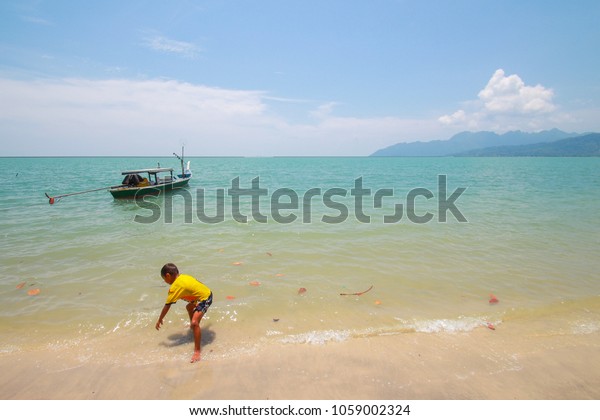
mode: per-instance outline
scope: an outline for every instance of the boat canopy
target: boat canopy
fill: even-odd
[[[150,169],[131,170],[122,172],[122,175],[138,174],[142,173],[155,174],[163,172],[172,172],[175,170],[172,168],[148,168]]]

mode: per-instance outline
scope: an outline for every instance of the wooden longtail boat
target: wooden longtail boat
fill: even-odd
[[[163,191],[168,191],[187,186],[192,176],[191,172],[189,168],[180,175],[174,175],[174,168],[154,168],[135,170],[130,170],[122,172],[125,177],[120,185],[111,187],[109,191],[114,198],[135,198],[147,195],[156,195]]]
[[[190,162],[188,161],[186,166],[184,165],[183,148],[181,157],[175,153],[172,154],[179,159],[181,163],[181,174],[174,174],[175,170],[172,168],[162,168],[160,167],[144,169],[123,171],[122,173],[125,177],[120,185],[116,185],[60,195],[52,196],[45,193],[51,205],[64,197],[103,190],[108,190],[114,198],[136,198],[148,195],[155,195],[159,194],[163,191],[169,191],[187,186],[192,177],[192,173],[190,169]]]

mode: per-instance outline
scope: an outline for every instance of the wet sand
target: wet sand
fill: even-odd
[[[70,348],[66,354],[42,350],[0,355],[2,378],[0,385],[0,399],[147,400],[183,400],[187,399],[234,400],[299,399],[328,400],[383,399],[392,400],[421,399],[523,399],[600,399],[600,333],[578,334],[544,334],[543,330],[520,329],[514,324],[510,330],[503,325],[493,331],[483,327],[467,333],[416,333],[354,338],[345,341],[320,344],[272,344],[258,346],[255,351],[233,357],[217,358],[208,357],[196,365],[187,362],[192,350],[191,344],[168,350],[182,353],[181,360],[145,364],[138,360],[129,364],[90,360],[82,363],[75,350]],[[217,350],[210,343],[202,348],[205,355]]]

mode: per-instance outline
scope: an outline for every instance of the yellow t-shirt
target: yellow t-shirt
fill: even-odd
[[[211,293],[210,289],[190,275],[180,274],[170,286],[166,302],[166,304],[171,304],[181,299],[188,301],[188,302],[201,301],[208,299]]]

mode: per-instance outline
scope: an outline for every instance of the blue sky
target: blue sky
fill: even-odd
[[[573,132],[600,131],[600,1],[447,1],[407,0],[339,1],[335,0],[139,1],[57,1],[3,0],[0,4],[0,155],[169,155],[185,143],[188,155],[365,155],[397,142],[445,139],[463,130],[532,131],[555,128]]]

